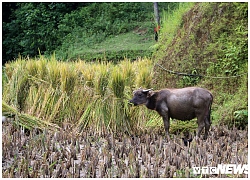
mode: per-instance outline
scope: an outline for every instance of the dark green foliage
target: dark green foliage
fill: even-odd
[[[76,43],[80,46],[84,46],[91,47],[95,44],[101,42],[108,37],[110,37],[133,30],[141,22],[153,22],[147,28],[151,30],[154,26],[153,13],[153,3],[125,3],[121,2],[113,3],[38,3],[34,2],[30,3],[3,3],[4,8],[3,15],[3,61],[11,60],[17,57],[19,53],[24,56],[28,56],[33,57],[38,55],[38,48],[42,54],[50,54],[56,50],[60,50],[64,52]],[[167,10],[176,6],[176,3],[161,3],[160,7]],[[67,58],[67,55],[62,54],[61,58]]]
[[[233,124],[233,125],[242,129],[245,129],[247,127],[248,123],[248,110],[244,109],[246,110],[239,110],[234,112],[234,123],[236,124]]]
[[[16,3],[17,10],[16,8],[8,19],[5,19],[11,22],[3,22],[3,60],[10,60],[17,57],[18,53],[21,53],[21,55],[30,56],[34,56],[38,54],[38,49],[40,49],[41,53],[44,53],[45,51],[50,52],[56,48],[61,42],[63,40],[60,33],[58,31],[58,25],[66,13],[74,9],[75,9],[76,3]]]
[[[148,15],[148,7],[144,8],[145,3],[139,4],[141,3],[92,3],[91,5],[84,7],[69,14],[66,14],[64,18],[59,25],[59,29],[67,34],[71,33],[75,28],[80,29],[80,27],[82,32],[86,32],[89,36],[101,33],[105,33],[105,35],[114,35],[119,34],[123,32],[126,32],[131,29],[131,22],[135,21],[139,22],[146,19]],[[124,21],[121,20],[126,20]]]

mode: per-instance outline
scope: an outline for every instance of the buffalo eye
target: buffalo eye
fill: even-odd
[[[142,95],[144,94],[140,93],[139,92],[138,97],[142,97]]]

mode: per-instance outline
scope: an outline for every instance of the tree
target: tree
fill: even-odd
[[[16,3],[8,3],[7,2],[3,3],[4,10],[3,15],[3,64],[7,61],[16,58],[19,53],[24,56],[37,56],[39,48],[41,53],[47,52],[50,53],[58,47],[61,43],[63,39],[60,37],[64,37],[64,34],[58,34],[58,25],[64,17],[64,15],[73,11],[80,7],[88,5],[88,3],[57,3],[53,2],[47,3],[34,2]]]
[[[154,8],[155,20],[157,24],[157,26],[160,25],[160,17],[159,13],[158,2],[154,2]]]
[[[160,28],[160,17],[159,13],[158,2],[154,2],[154,11],[156,24],[156,28],[154,29],[155,35],[155,40],[158,41],[158,32]]]

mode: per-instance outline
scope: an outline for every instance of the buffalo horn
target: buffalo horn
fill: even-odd
[[[147,90],[143,90],[143,92],[148,92],[154,89],[145,89]]]
[[[134,94],[137,90],[134,90],[133,93]],[[141,86],[138,90],[142,89],[142,88]]]

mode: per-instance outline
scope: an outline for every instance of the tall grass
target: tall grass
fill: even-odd
[[[172,43],[174,38],[178,32],[180,33],[182,33],[177,30],[180,29],[182,25],[182,19],[186,17],[185,14],[187,12],[193,7],[195,3],[193,2],[181,2],[183,3],[179,3],[178,6],[175,11],[172,12],[174,13],[164,12],[163,11],[163,16],[161,19],[161,27],[159,37],[159,43],[156,45],[158,49],[162,49],[161,50],[157,50],[154,54],[154,55],[156,58],[157,59],[163,59],[161,58],[165,55],[161,53],[163,53],[166,51],[166,47]]]
[[[134,107],[127,102],[132,96],[132,91],[142,86],[149,89],[152,78],[152,64],[151,60],[145,58],[132,62],[126,58],[118,64],[103,62],[88,63],[81,60],[74,62],[62,62],[56,61],[54,56],[47,59],[42,56],[36,59],[24,59],[20,57],[15,61],[7,64],[4,71],[6,77],[3,83],[3,103],[15,109],[18,109],[18,113],[27,114],[32,117],[40,119],[44,122],[61,126],[64,122],[71,123],[78,132],[84,129],[89,128],[101,133],[107,131],[117,132],[119,131],[131,133],[146,130],[146,122],[156,118],[154,113],[150,113],[145,107]],[[2,110],[8,113],[8,107]]]
[[[163,41],[167,41],[165,43],[166,45],[170,43],[171,42],[178,31],[177,31],[180,27],[181,22],[184,17],[185,19],[185,15],[183,16],[184,13],[188,12],[188,10],[192,8],[194,6],[194,2],[182,2],[184,3],[179,3],[178,6],[177,10],[172,13],[165,12],[162,19],[161,30],[163,32],[168,32],[168,35],[162,36],[162,37],[166,38],[161,40]]]

